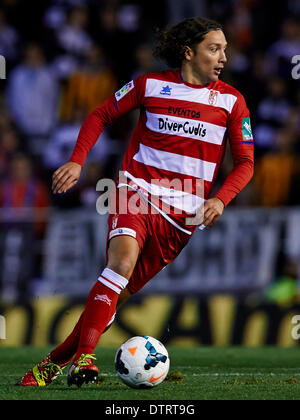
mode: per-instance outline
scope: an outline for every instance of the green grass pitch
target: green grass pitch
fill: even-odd
[[[206,347],[184,348],[168,347],[171,362],[170,377],[157,387],[149,390],[134,390],[121,383],[114,370],[114,357],[116,349],[100,348],[96,349],[97,363],[100,369],[100,379],[98,384],[90,384],[78,389],[74,386],[70,388],[66,385],[67,368],[63,375],[47,388],[22,388],[16,385],[21,376],[48,352],[50,348],[38,348],[28,347],[12,348],[0,347],[0,400],[145,400],[174,400],[178,401],[205,400],[300,400],[300,349],[295,347],[291,348],[266,347],[262,348],[244,348],[236,347],[226,348]],[[176,371],[182,373],[182,380],[173,377]]]

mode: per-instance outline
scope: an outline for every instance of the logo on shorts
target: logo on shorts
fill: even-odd
[[[113,230],[116,229],[118,221],[118,216],[114,216],[112,223],[112,228]]]
[[[97,294],[94,299],[95,300],[102,301],[106,303],[110,306],[111,306],[111,302],[113,302],[106,296],[108,295],[101,295]]]
[[[209,104],[213,106],[216,105],[217,101],[218,93],[218,91],[214,90],[210,90],[209,99]]]

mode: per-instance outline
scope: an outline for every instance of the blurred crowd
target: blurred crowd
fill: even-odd
[[[16,0],[1,0],[0,5],[0,54],[6,58],[6,79],[0,80],[0,208],[23,207],[94,207],[97,196],[95,185],[100,178],[116,176],[137,117],[135,112],[121,118],[105,131],[89,156],[80,181],[72,191],[60,196],[51,195],[51,174],[70,157],[81,125],[88,113],[127,82],[144,72],[164,69],[164,65],[151,57],[157,29],[191,16],[205,16],[223,23],[229,44],[227,68],[221,78],[236,87],[245,96],[250,112],[256,147],[255,176],[251,183],[232,205],[255,206],[288,206],[300,204],[300,84],[292,57],[300,55],[300,2],[295,0],[273,3],[261,0],[135,0],[47,0],[39,2]],[[233,165],[228,153],[220,179],[219,185]]]

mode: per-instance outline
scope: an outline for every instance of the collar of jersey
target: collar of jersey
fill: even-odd
[[[209,86],[212,82],[209,82],[204,85],[192,84],[185,81],[183,79],[181,71],[179,71],[179,74],[181,82],[189,87],[199,89],[208,88]]]

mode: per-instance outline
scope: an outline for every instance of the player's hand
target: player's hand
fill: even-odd
[[[204,215],[203,224],[208,227],[212,227],[219,219],[222,215],[225,207],[223,202],[218,198],[211,198],[206,201],[204,205]]]
[[[78,163],[72,162],[68,162],[55,171],[52,178],[52,190],[54,194],[61,193],[65,193],[76,184],[80,176],[82,168]]]

